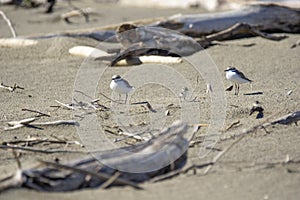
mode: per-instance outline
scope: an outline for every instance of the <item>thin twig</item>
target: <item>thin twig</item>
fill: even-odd
[[[84,145],[77,141],[73,141],[57,140],[50,140],[47,138],[42,139],[32,138],[28,138],[30,139],[16,140],[8,141],[4,141],[3,140],[2,145],[10,145],[15,144],[26,143],[29,145],[27,146],[32,146],[34,144],[46,143],[59,144],[75,144],[80,146],[83,147]]]
[[[38,116],[45,116],[50,117],[50,115],[48,114],[42,113],[42,112],[30,109],[28,109],[24,108],[24,109],[21,110],[23,111],[27,111],[36,113],[41,114]]]
[[[235,145],[239,142],[247,135],[259,129],[264,129],[267,127],[277,123],[286,124],[288,124],[300,120],[300,111],[297,111],[284,116],[270,122],[262,123],[255,126],[244,131],[237,136],[234,137],[238,137],[236,140],[224,149],[215,157],[213,159],[211,163],[212,164],[208,166],[204,172],[204,174],[207,174],[215,163],[227,152]]]
[[[70,24],[74,23],[70,21],[70,18],[77,16],[81,16],[82,15],[85,19],[86,22],[89,22],[89,14],[90,14],[94,11],[90,8],[80,9],[81,8],[76,8],[73,10],[68,12],[61,15],[61,17],[66,23]]]
[[[14,149],[18,150],[34,152],[39,153],[49,154],[56,153],[87,153],[84,151],[67,150],[61,149],[51,149],[47,150],[36,148],[26,147],[14,146],[0,145],[0,149]]]
[[[112,176],[105,182],[99,187],[102,189],[106,189],[108,187],[120,177],[121,173],[118,171],[116,172],[114,172],[116,173]]]
[[[80,124],[77,121],[73,120],[56,120],[58,121],[44,122],[36,122],[30,123],[30,125],[35,126],[41,126],[56,125],[74,125],[78,126]]]
[[[69,109],[74,110],[74,107],[68,104],[63,103],[57,100],[54,101],[56,102],[64,107],[65,107]]]
[[[3,18],[9,27],[13,37],[14,38],[18,37],[17,36],[16,32],[10,20],[5,14],[4,12],[0,10],[0,14]]]
[[[21,170],[22,166],[19,158],[16,151],[14,150],[16,149],[12,149],[13,154],[15,159],[17,163],[18,169]]]
[[[207,174],[215,163],[227,152],[236,144],[242,140],[246,135],[248,133],[252,132],[252,130],[248,132],[247,132],[239,137],[239,138],[232,143],[224,149],[215,157],[213,159],[210,165],[208,165],[204,172],[203,173],[203,174]]]
[[[239,124],[241,122],[238,120],[236,121],[235,121],[229,125],[225,128],[225,131],[227,131],[233,127]]]
[[[79,126],[79,123],[77,121],[73,120],[61,120],[46,122],[33,122],[37,119],[35,118],[27,118],[29,119],[25,119],[18,121],[12,121],[7,123],[12,127],[4,127],[4,130],[12,130],[20,128],[26,126],[40,126],[57,125],[74,125]]]
[[[21,89],[24,90],[24,88],[19,86],[15,83],[13,86],[9,86],[5,85],[2,83],[0,83],[0,88],[2,88],[11,91],[9,92],[13,92],[17,89]]]
[[[146,133],[145,132],[145,131],[141,132],[134,133],[124,132],[119,132],[119,135],[125,135],[125,137],[119,139],[115,139],[114,142],[119,142],[129,138],[133,138],[139,141],[146,141],[150,140],[150,138],[142,136],[139,135]]]
[[[147,108],[152,112],[156,113],[157,111],[153,109],[153,108],[149,102],[147,101],[142,101],[144,102],[139,102],[131,103],[131,105],[135,105],[146,104]]]

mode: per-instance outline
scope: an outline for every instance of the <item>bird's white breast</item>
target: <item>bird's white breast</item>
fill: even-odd
[[[228,71],[226,73],[226,78],[231,81],[239,84],[244,83],[250,82],[248,80],[244,79],[238,74],[236,72]]]
[[[114,91],[118,93],[124,94],[129,93],[132,89],[132,87],[129,87],[125,82],[121,81],[116,81],[112,80],[110,84],[110,88]]]

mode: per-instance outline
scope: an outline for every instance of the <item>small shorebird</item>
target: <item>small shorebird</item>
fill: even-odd
[[[258,113],[256,117],[258,120],[258,118],[262,118],[263,117],[263,113],[264,109],[261,105],[259,101],[255,101],[253,104],[252,108],[251,109],[249,115],[251,115],[255,112],[259,112]]]
[[[235,95],[238,95],[239,89],[239,84],[246,83],[250,83],[253,81],[249,79],[244,75],[244,74],[235,68],[233,67],[229,67],[225,70],[226,74],[226,78],[234,83],[235,89]]]
[[[121,95],[122,94],[126,94],[125,103],[127,102],[128,93],[133,89],[135,88],[131,86],[128,82],[129,81],[127,81],[120,76],[118,75],[114,75],[113,77],[112,75],[112,80],[110,84],[110,87],[113,91],[118,93],[119,95],[119,99]]]

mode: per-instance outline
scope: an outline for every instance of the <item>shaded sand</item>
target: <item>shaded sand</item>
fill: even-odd
[[[189,173],[158,183],[147,183],[142,185],[146,190],[138,191],[129,187],[114,187],[108,190],[90,189],[73,192],[55,193],[44,193],[23,189],[10,190],[0,194],[0,199],[118,199],[269,199],[298,199],[300,195],[300,164],[277,165],[273,166],[265,164],[284,161],[287,154],[291,159],[299,161],[300,157],[300,142],[299,127],[293,124],[288,126],[276,125],[268,128],[269,134],[261,130],[246,137],[229,151],[212,169],[208,175],[203,176],[200,169],[197,174]],[[269,119],[273,119],[299,109],[300,95],[299,87],[300,67],[300,46],[290,50],[290,46],[300,38],[298,34],[288,34],[288,38],[279,42],[270,41],[257,37],[224,42],[220,45],[213,46],[206,51],[216,64],[222,74],[228,65],[232,65],[243,71],[253,82],[253,91],[263,92],[262,95],[245,96],[241,94],[251,92],[250,85],[241,85],[239,96],[235,96],[232,92],[227,92],[227,110],[225,127],[235,121],[240,119],[240,126],[233,128],[230,132],[223,134],[220,138],[225,138],[229,135],[239,133],[244,130]],[[71,119],[73,112],[65,109],[49,107],[56,105],[55,100],[67,103],[71,102],[72,92],[77,72],[84,59],[67,54],[68,49],[76,45],[87,45],[96,46],[97,42],[93,40],[84,38],[53,38],[45,40],[41,40],[37,46],[16,49],[12,48],[0,48],[0,82],[10,85],[16,83],[24,88],[13,93],[0,89],[0,127],[6,126],[7,121],[32,117],[32,113],[21,111],[22,108],[33,109],[52,114],[49,118],[45,117],[40,120],[45,121],[63,119]],[[53,15],[45,15],[39,10],[27,10],[4,7],[0,8],[11,18],[19,35],[25,35],[99,26],[123,22],[129,20],[172,15],[180,12],[185,13],[196,13],[200,10],[149,9],[135,8],[126,8],[86,2],[85,6],[95,6],[101,14],[92,17],[91,23],[86,24],[80,18],[77,25],[68,25],[62,21],[49,21],[54,15],[68,10],[67,5],[61,5]],[[46,127],[42,130],[30,128],[26,128],[0,133],[0,142],[30,137],[38,137],[57,138],[65,140],[80,140],[75,128],[70,126],[58,126],[54,127]],[[37,158],[52,160],[58,158],[63,161],[83,156],[79,153],[61,154],[39,154],[27,152],[22,154],[21,159],[24,168],[34,165]],[[16,163],[11,152],[7,151],[0,151],[0,178],[5,177],[16,169]],[[200,86],[195,92],[201,102],[202,120],[208,123],[210,99],[205,93],[206,86],[200,81]],[[112,68],[107,70],[104,77],[97,90],[110,96],[110,91],[108,85],[111,75],[126,73],[131,68]],[[154,92],[141,91],[134,97],[139,100],[143,94],[147,94],[147,100],[154,102],[164,101],[173,103],[172,93],[165,97],[156,92],[157,85],[149,86]],[[217,154],[217,150],[212,151],[204,160],[197,157],[200,145],[189,149],[189,159],[188,164],[197,164],[204,163]],[[264,118],[256,120],[254,116],[249,116],[249,111],[255,99],[260,101],[265,109]],[[35,145],[36,148],[57,148],[71,150],[86,150],[78,145],[63,145]],[[196,78],[189,67],[183,67],[180,72],[190,78],[191,83],[196,83]],[[233,139],[219,142],[214,148],[222,149],[232,143]],[[1,28],[1,37],[10,37],[8,29]],[[169,121],[175,120],[176,110],[171,110]],[[223,75],[224,87],[231,85]],[[206,129],[202,129],[198,134],[205,134]],[[1,27],[5,27],[3,20],[0,20]],[[104,104],[110,106],[109,102],[103,100]],[[255,44],[250,47],[242,46],[248,44]],[[294,91],[287,97],[288,90]],[[82,6],[77,1],[75,5]]]

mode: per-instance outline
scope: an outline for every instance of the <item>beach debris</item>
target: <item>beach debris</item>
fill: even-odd
[[[151,63],[173,64],[181,63],[184,60],[180,59],[182,58],[174,57],[157,56],[145,56],[125,58],[125,59],[120,60],[112,65],[119,66],[125,66],[142,64]],[[69,49],[69,53],[72,55],[85,57],[96,58],[96,60],[110,61],[114,59],[115,55],[113,54],[109,54],[106,52],[99,49],[87,46],[76,46]]]
[[[264,93],[260,91],[256,92],[244,93],[243,95],[247,96],[256,95],[261,95]]]
[[[9,141],[2,141],[1,144],[4,145],[10,146],[13,145],[21,144],[26,144],[26,146],[32,146],[43,143],[52,144],[64,144],[69,145],[73,144],[78,145],[81,147],[84,147],[84,145],[78,141],[66,140],[60,139],[56,137],[55,137],[56,139],[55,140],[47,138],[46,137],[42,138],[33,137],[29,136],[28,138],[24,139],[20,139],[16,140],[16,139]]]
[[[9,27],[12,34],[12,37],[14,38],[18,37],[17,36],[16,32],[10,20],[3,11],[0,10],[0,14],[5,21]]]
[[[206,94],[212,93],[213,90],[212,89],[211,84],[206,84]]]
[[[140,102],[134,102],[129,105],[141,105],[145,104],[146,106],[149,110],[150,111],[154,113],[158,112],[154,109],[153,108],[149,102],[147,101],[144,101]]]
[[[10,126],[8,127],[4,127],[4,129],[5,131],[17,129],[23,127],[31,127],[42,126],[59,125],[77,125],[78,127],[79,123],[77,121],[71,120],[60,120],[45,122],[33,122],[37,119],[33,117],[34,118],[29,118],[16,121],[11,121],[6,123]]]
[[[39,153],[46,154],[63,153],[86,153],[86,151],[73,150],[59,149],[45,149],[30,147],[25,146],[7,145],[0,145],[0,149],[9,149],[14,150],[25,151]],[[0,193],[1,191],[1,186],[0,187]],[[1,182],[0,184],[1,185]]]
[[[292,47],[289,48],[294,48],[300,45],[300,38],[297,42],[290,46]]]
[[[84,17],[86,22],[89,22],[89,16],[92,12],[93,14],[93,9],[91,8],[86,8],[82,9],[77,8],[73,9],[74,10],[68,12],[61,15],[61,17],[66,23],[70,24],[74,23],[70,21],[70,18],[81,16],[83,16]]]
[[[57,100],[55,100],[55,102],[68,109],[73,110],[75,109],[73,105],[72,107],[72,104],[66,104],[61,102]]]
[[[225,128],[225,131],[227,131],[236,126],[240,125],[240,120],[238,120],[233,122]]]
[[[256,101],[254,102],[249,114],[251,116],[254,112],[258,112],[256,116],[256,119],[263,118],[264,114],[263,113],[264,110],[259,101]]]
[[[87,57],[95,58],[105,56],[110,56],[106,52],[99,49],[87,46],[76,46],[69,49],[69,53],[72,55],[78,56]]]
[[[200,50],[201,48],[197,42],[192,38],[183,35],[177,32],[170,30],[157,27],[143,26],[139,27],[135,25],[125,23],[118,28],[116,32],[116,38],[121,44],[123,48],[112,60],[110,66],[114,66],[121,60],[127,60],[127,62],[135,62],[135,64],[148,63],[152,62],[157,63],[179,63],[183,60],[177,57],[190,55]],[[156,56],[160,56],[169,57],[166,59]],[[142,56],[152,56],[148,57],[139,58]]]
[[[132,58],[132,57],[121,60],[114,64],[113,62],[111,65],[112,66],[125,66],[134,65],[151,63],[168,64],[175,64],[182,63],[183,61],[182,59],[178,57],[165,56],[161,56],[155,55],[157,56],[151,55],[153,56],[142,56],[134,58]]]
[[[286,94],[286,96],[290,96],[293,92],[293,90],[289,90]]]
[[[22,110],[22,111],[26,111],[36,113],[39,115],[37,116],[35,117],[40,117],[44,116],[51,117],[50,114],[48,114],[38,111],[30,109],[25,108],[23,109]]]
[[[297,126],[297,123],[300,119],[300,111],[296,111],[296,112],[291,113],[279,118],[278,119],[271,122],[272,126],[274,124],[280,124],[287,125],[293,123],[295,123]]]
[[[170,116],[170,111],[168,110],[166,110],[164,115],[166,116]]]
[[[190,15],[178,15],[167,18],[159,18],[133,21],[124,24],[128,24],[147,25],[147,27],[155,28],[160,27],[174,30],[199,40],[203,47],[209,47],[213,40],[228,40],[237,37],[253,35],[258,35],[264,38],[275,40],[280,40],[285,38],[287,36],[281,35],[272,35],[268,33],[280,32],[283,33],[298,33],[299,29],[298,22],[300,18],[300,15],[297,7],[285,6],[273,2],[271,3],[259,3],[247,5],[238,10],[221,12]],[[65,37],[65,36],[72,37],[87,37],[95,39],[99,41],[105,41],[118,33],[115,29],[121,25],[112,25],[114,26],[99,27],[89,29],[49,34],[45,35],[35,35],[34,38]],[[182,45],[185,47],[189,47],[189,45]]]
[[[234,30],[246,30],[245,34],[249,34],[249,31],[264,37],[277,40],[279,38],[267,35],[263,33],[274,32],[275,29],[281,32],[299,32],[300,28],[298,24],[300,17],[299,9],[295,7],[282,6],[273,2],[271,3],[258,3],[247,5],[237,10],[220,12],[216,13],[188,15],[176,15],[168,18],[167,20],[158,22],[155,25],[175,30],[192,37],[198,37],[205,36],[226,30],[230,27]],[[228,35],[229,37],[224,37],[219,39],[228,39],[237,36],[232,31],[233,35]],[[238,31],[240,36],[243,32]],[[293,15],[293,18],[289,17]]]
[[[114,142],[119,142],[125,140],[129,138],[132,138],[138,141],[147,141],[151,139],[153,137],[142,136],[140,135],[145,134],[145,131],[141,132],[133,133],[121,131],[121,132],[118,133],[118,135],[122,135],[126,137],[120,138],[118,138],[114,139]]]
[[[38,44],[38,41],[36,40],[21,38],[0,38],[0,47],[15,47],[13,48],[21,47],[32,46]]]
[[[89,156],[79,159],[63,163],[38,160],[42,164],[30,169],[20,169],[14,174],[0,181],[0,192],[12,188],[27,188],[45,192],[72,191],[87,188],[95,188],[99,187],[104,188],[110,187],[116,185],[126,185],[131,186],[137,189],[143,189],[139,184],[150,180],[160,175],[170,173],[179,169],[185,165],[187,158],[186,152],[189,144],[188,140],[184,136],[193,133],[198,129],[189,126],[183,122],[177,121],[170,126],[162,130],[158,136],[153,138],[148,141],[138,145],[119,149],[111,150],[104,153],[100,151],[97,155]],[[153,171],[140,172],[130,171],[130,169],[142,169],[146,166],[153,167]],[[129,170],[118,170],[120,168]],[[158,162],[160,167],[157,167]],[[116,168],[111,166],[118,166]]]
[[[261,123],[250,128],[244,130],[237,135],[235,135],[229,138],[230,139],[235,139],[232,143],[219,152],[211,161],[206,162],[199,165],[193,165],[181,168],[182,169],[175,170],[172,172],[168,174],[162,175],[152,179],[151,182],[155,182],[167,179],[183,173],[186,173],[191,170],[194,170],[194,175],[195,173],[195,169],[200,169],[205,168],[203,172],[202,171],[202,175],[205,175],[209,173],[209,172],[218,161],[229,151],[244,138],[249,134],[255,132],[260,129],[262,129],[266,131],[266,128],[275,124],[290,124],[294,122],[296,123],[296,122],[300,120],[300,111],[295,111],[297,112],[294,112],[279,118],[270,122]],[[290,155],[287,155],[284,161],[270,162],[263,163],[259,163],[260,165],[264,164],[266,168],[269,168],[274,166],[279,165],[294,163],[300,163],[300,161],[298,160],[291,160],[289,156]],[[200,141],[193,141],[192,139],[191,146],[195,144]],[[237,124],[240,122],[238,121],[231,123],[233,124]],[[253,167],[253,163],[251,163],[252,168]]]
[[[240,35],[244,35],[249,34],[255,36],[259,36],[266,39],[278,41],[286,38],[288,36],[284,35],[273,35],[265,32],[259,31],[258,27],[256,26],[245,23],[237,23],[232,26],[226,29],[216,33],[210,34],[204,37],[204,39],[200,39],[199,42],[203,47],[207,47],[212,41],[221,41],[229,39],[235,36],[236,37]]]
[[[24,88],[16,84],[16,83],[12,86],[5,85],[2,83],[0,83],[0,88],[5,89],[11,92],[13,92],[17,89],[25,90],[24,89]]]

